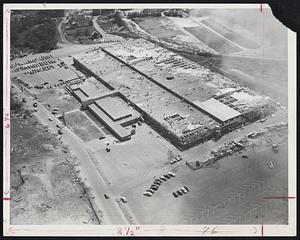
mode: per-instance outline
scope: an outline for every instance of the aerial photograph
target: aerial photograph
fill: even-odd
[[[288,196],[288,29],[273,16],[271,8],[230,8],[136,8],[114,9],[31,9],[10,10],[10,137],[10,223],[16,225],[147,225],[256,224],[285,225],[289,223],[288,198],[277,199],[273,196]]]

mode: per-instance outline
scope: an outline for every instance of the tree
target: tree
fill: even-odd
[[[85,28],[84,33],[85,36],[89,36],[89,29],[87,28]]]

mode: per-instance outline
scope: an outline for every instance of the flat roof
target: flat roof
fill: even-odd
[[[242,114],[241,113],[228,106],[217,100],[213,98],[210,99],[203,102],[195,101],[194,103],[206,112],[221,121],[224,122],[228,120],[238,116]]]
[[[124,118],[129,117],[132,115],[129,108],[125,102],[121,102],[117,100],[122,100],[115,97],[107,97],[98,100],[95,102],[110,118],[114,121],[116,121]]]
[[[131,134],[125,129],[120,125],[118,123],[114,122],[107,116],[105,112],[103,112],[95,103],[91,103],[93,104],[88,105],[89,110],[93,113],[94,113],[95,117],[103,123],[118,139],[123,140],[130,138]]]

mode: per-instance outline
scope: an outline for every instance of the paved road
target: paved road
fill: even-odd
[[[104,197],[104,193],[110,193],[109,188],[105,184],[98,171],[96,167],[85,148],[84,149],[84,144],[71,130],[66,127],[62,128],[63,135],[62,139],[65,144],[70,146],[71,150],[77,157],[80,161],[80,165],[82,169],[81,173],[83,178],[87,177],[87,185],[90,186],[95,197],[94,201],[96,205],[103,213],[102,224],[128,224],[129,222],[125,217],[122,211],[118,205],[114,198],[106,199]],[[48,110],[40,104],[38,104],[36,115],[43,124],[47,124],[51,129],[58,130],[56,124],[62,125],[60,121],[56,118],[52,116]],[[49,121],[50,116],[54,121]]]

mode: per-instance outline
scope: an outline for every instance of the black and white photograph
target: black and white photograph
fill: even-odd
[[[4,8],[4,29],[3,38],[4,70],[3,127],[4,131],[3,194],[4,215],[3,224],[7,236],[53,235],[95,235],[130,236],[165,235],[250,236],[293,235],[296,231],[296,35],[276,18],[267,4],[190,4],[139,5],[63,4],[7,4]]]

